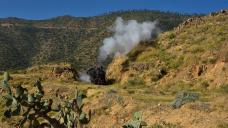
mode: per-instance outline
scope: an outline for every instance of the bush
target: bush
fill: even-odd
[[[160,121],[162,122],[155,123],[151,128],[182,128],[180,125],[176,124],[169,123],[164,121]]]
[[[201,84],[202,87],[205,88],[209,87],[209,85],[208,81],[202,81]]]
[[[179,92],[184,90],[185,91],[190,91],[192,86],[192,84],[190,83],[188,83],[184,81],[181,80],[179,81],[168,83],[168,84],[164,86],[163,90],[167,91],[165,92],[170,92],[172,94],[177,94]]]
[[[134,86],[143,85],[146,83],[140,78],[134,77],[136,78],[130,78],[127,83],[128,86]]]
[[[175,38],[175,34],[174,33],[170,33],[168,36],[169,39],[174,39]]]
[[[208,57],[208,63],[213,64],[215,64],[218,58],[215,56],[210,56],[212,57]]]
[[[199,100],[199,95],[200,97],[199,93],[191,92],[180,92],[176,97],[176,98],[171,104],[172,108],[177,109],[175,108],[179,108],[183,105],[189,102],[193,102],[197,100]]]
[[[220,91],[224,93],[228,94],[228,84],[222,84],[220,87]]]
[[[221,123],[216,127],[219,128],[228,128],[228,123],[223,122],[225,123]]]
[[[148,125],[147,124],[147,123],[142,120],[142,116],[141,112],[135,112],[132,120],[127,123],[121,127],[126,128],[141,128]]]

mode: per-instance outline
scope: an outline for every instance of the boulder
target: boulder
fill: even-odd
[[[53,67],[53,68],[51,73],[53,77],[61,78],[65,80],[78,80],[79,76],[78,73],[75,68],[74,68],[70,65],[67,65],[63,66],[59,66]]]

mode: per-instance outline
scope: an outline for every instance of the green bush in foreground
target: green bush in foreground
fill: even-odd
[[[133,118],[134,119],[130,121],[126,124],[121,127],[126,128],[141,128],[145,126],[147,126],[146,122],[143,121],[142,118],[141,112],[135,112]]]
[[[20,85],[19,84],[16,88],[15,93],[12,93],[10,85],[8,83],[10,77],[8,73],[4,73],[4,77],[3,82],[1,88],[1,94],[3,98],[5,101],[5,110],[4,115],[6,118],[10,118],[13,116],[23,117],[15,124],[15,127],[19,127],[17,128],[23,127],[26,122],[30,123],[29,124],[29,128],[45,127],[60,128],[78,128],[76,127],[82,128],[85,124],[89,123],[91,116],[90,112],[89,111],[88,118],[86,113],[82,111],[83,105],[83,99],[86,97],[81,90],[76,92],[76,97],[69,101],[65,101],[62,106],[62,104],[58,104],[58,108],[53,108],[52,103],[53,105],[53,100],[51,99],[44,99],[44,93],[43,88],[41,84],[41,79],[37,80],[34,86],[36,88],[36,92],[31,94],[30,94],[26,88],[24,88]],[[55,118],[51,117],[47,114],[50,112],[57,112],[59,117]],[[42,122],[39,120],[43,120]]]
[[[171,104],[171,105],[174,109],[179,108],[186,103],[191,102],[193,102],[199,99],[199,95],[200,97],[199,93],[191,92],[183,92],[179,93],[176,97],[176,98]]]

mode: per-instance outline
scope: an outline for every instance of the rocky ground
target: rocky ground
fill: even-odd
[[[49,77],[51,70],[41,70],[45,67],[40,66],[40,72],[35,72],[31,70],[28,70],[22,74],[22,71],[15,72],[12,76],[14,78],[11,82],[12,86],[17,83],[21,83],[25,87],[30,88],[29,92],[33,90],[31,86],[33,82],[38,76],[42,76],[42,85],[44,86],[45,94],[46,94],[45,98],[53,98],[56,103],[63,101],[65,99],[72,97],[74,95],[76,88],[82,90],[86,93],[87,97],[85,101],[85,111],[92,110],[92,119],[88,126],[92,128],[118,128],[120,127],[131,119],[133,114],[138,111],[142,112],[142,117],[147,123],[149,128],[153,128],[157,126],[162,126],[165,128],[177,128],[181,127],[186,128],[217,128],[215,127],[223,128],[227,127],[228,121],[228,94],[219,90],[215,91],[205,92],[200,92],[201,94],[200,100],[195,102],[186,104],[179,109],[173,109],[169,104],[175,99],[175,95],[158,91],[155,89],[148,86],[138,85],[137,87],[126,85],[116,84],[103,86],[99,85],[94,85],[89,83],[73,81],[62,79],[58,76],[59,77]],[[14,120],[4,120],[6,121],[1,123],[0,127],[5,128],[7,122],[11,122]],[[57,92],[62,96],[63,100],[59,100],[56,96],[55,98],[56,90],[60,90]]]

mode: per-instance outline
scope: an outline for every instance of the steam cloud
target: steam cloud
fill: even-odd
[[[135,20],[124,21],[121,17],[118,17],[115,22],[115,24],[112,30],[114,33],[115,34],[111,37],[106,38],[103,40],[103,44],[100,48],[98,59],[101,62],[105,60],[108,56],[115,56],[128,53],[137,45],[142,41],[146,41],[150,40],[153,36],[155,36],[159,33],[159,29],[157,27],[157,21],[151,22],[146,22],[140,23]]]
[[[82,81],[87,82],[92,82],[90,80],[90,76],[88,74],[84,73],[80,73],[79,75],[79,79]]]

